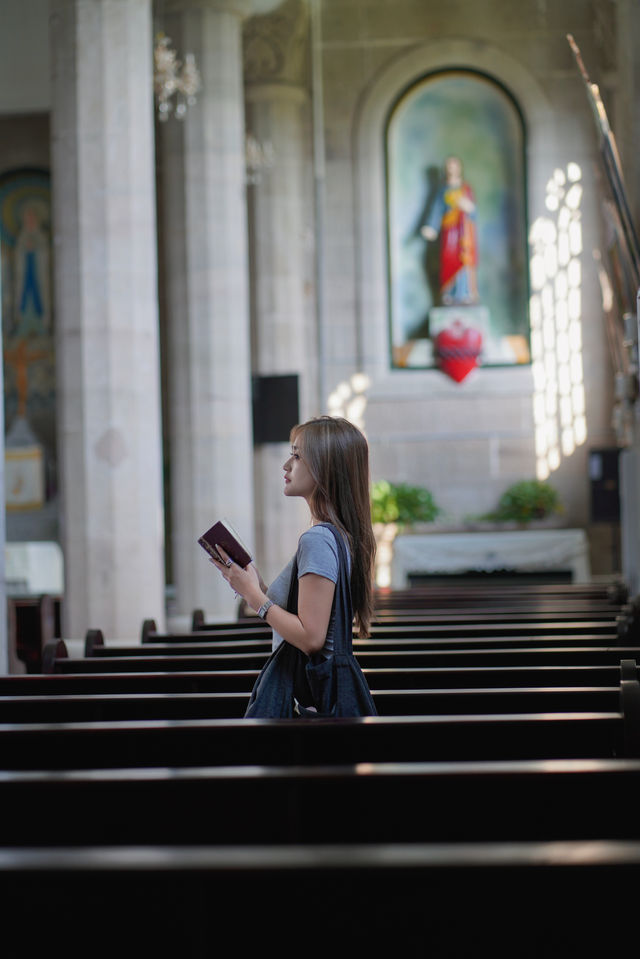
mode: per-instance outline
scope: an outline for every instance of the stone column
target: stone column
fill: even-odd
[[[156,239],[153,148],[152,35],[150,0],[51,0],[52,90],[52,163],[56,316],[57,391],[63,551],[65,561],[64,636],[81,639],[88,628],[101,628],[107,637],[131,640],[139,635],[143,618],[164,622],[164,541],[162,502]]]
[[[636,160],[640,138],[640,105],[638,97],[640,86],[640,53],[638,49],[638,37],[640,33],[640,6],[633,0],[619,0],[615,5],[614,14],[616,19],[615,44],[607,43],[607,49],[610,53],[607,64],[614,82],[612,99],[614,104],[613,115],[609,117],[620,154],[630,208],[636,227],[640,230],[640,168]]]
[[[617,25],[615,49],[610,58],[615,65],[614,114],[610,119],[620,153],[628,201],[636,228],[640,230],[640,169],[636,160],[640,138],[640,109],[638,101],[638,91],[640,87],[640,58],[637,41],[640,24],[640,10],[634,0],[619,0],[615,8]],[[621,516],[622,574],[632,596],[640,596],[640,402],[633,403],[630,444],[621,450],[619,458]],[[640,340],[640,290],[638,292],[634,341]]]
[[[252,363],[254,375],[298,374],[299,382],[300,420],[312,415],[310,374],[314,352],[311,331],[313,316],[313,234],[310,126],[310,103],[308,85],[309,14],[307,4],[297,0],[287,0],[270,16],[253,17],[246,23],[244,33],[246,124],[248,133],[261,145],[271,144],[275,155],[272,167],[259,171],[255,182],[248,185],[252,294]],[[256,521],[256,546],[265,580],[270,581],[288,561],[309,515],[305,503],[284,498],[282,465],[288,457],[288,441],[257,445],[254,453]]]
[[[8,647],[6,579],[5,547],[6,541],[6,529],[5,508],[0,511],[0,675],[10,672],[10,652]],[[0,502],[5,503],[4,436],[4,429],[0,436]],[[0,363],[0,411],[3,415],[1,420],[4,424],[4,374],[3,365]],[[0,305],[2,302],[2,278],[0,269]],[[0,339],[2,339],[2,326],[0,317]]]
[[[163,218],[162,229],[168,377],[170,406],[168,429],[172,516],[171,535],[177,618],[189,616],[195,608],[202,608],[208,617],[223,619],[235,616],[235,597],[195,541],[221,515],[229,520],[252,551],[254,547],[251,392],[244,145],[244,115],[241,44],[241,18],[251,10],[248,0],[167,0],[162,27],[180,56],[193,52],[203,87],[182,121],[173,118],[159,126]]]

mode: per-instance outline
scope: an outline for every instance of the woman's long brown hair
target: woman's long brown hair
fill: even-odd
[[[332,523],[347,536],[351,554],[351,592],[354,617],[360,638],[368,636],[373,612],[373,578],[376,546],[372,526],[370,492],[369,451],[366,439],[360,430],[345,418],[321,416],[294,427],[291,432],[291,442],[296,445],[316,484],[310,503],[312,514],[319,521]]]

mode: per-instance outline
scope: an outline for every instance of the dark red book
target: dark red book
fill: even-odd
[[[198,539],[198,543],[214,558],[221,562],[225,561],[216,548],[218,544],[236,564],[244,568],[252,561],[252,556],[235,531],[226,520],[219,520]]]

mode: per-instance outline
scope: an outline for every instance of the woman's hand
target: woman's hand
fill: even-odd
[[[315,573],[307,573],[299,579],[298,612],[294,614],[274,604],[268,610],[268,624],[285,640],[310,656],[323,648],[330,619],[335,587],[332,581]],[[234,591],[256,612],[267,599],[266,591],[262,589],[260,575],[252,563],[244,569],[233,561],[218,544],[215,545],[225,562],[210,559]]]
[[[222,563],[211,557],[210,561],[221,573],[223,577],[234,591],[236,595],[240,596],[256,611],[262,604],[265,598],[262,580],[255,566],[251,563],[244,569],[232,561],[223,548],[216,544],[218,551],[225,561]]]

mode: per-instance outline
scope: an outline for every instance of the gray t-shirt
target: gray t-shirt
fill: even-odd
[[[309,573],[314,573],[337,583],[339,570],[338,548],[333,533],[327,528],[319,525],[311,527],[300,536],[297,552],[298,570],[298,579]],[[267,589],[267,595],[274,603],[286,609],[294,558],[294,556]],[[326,657],[331,655],[334,647],[333,636],[335,625],[335,615],[331,614],[325,645],[321,652]],[[279,646],[284,639],[273,629],[273,651]],[[350,554],[347,547],[349,574],[351,566]]]

